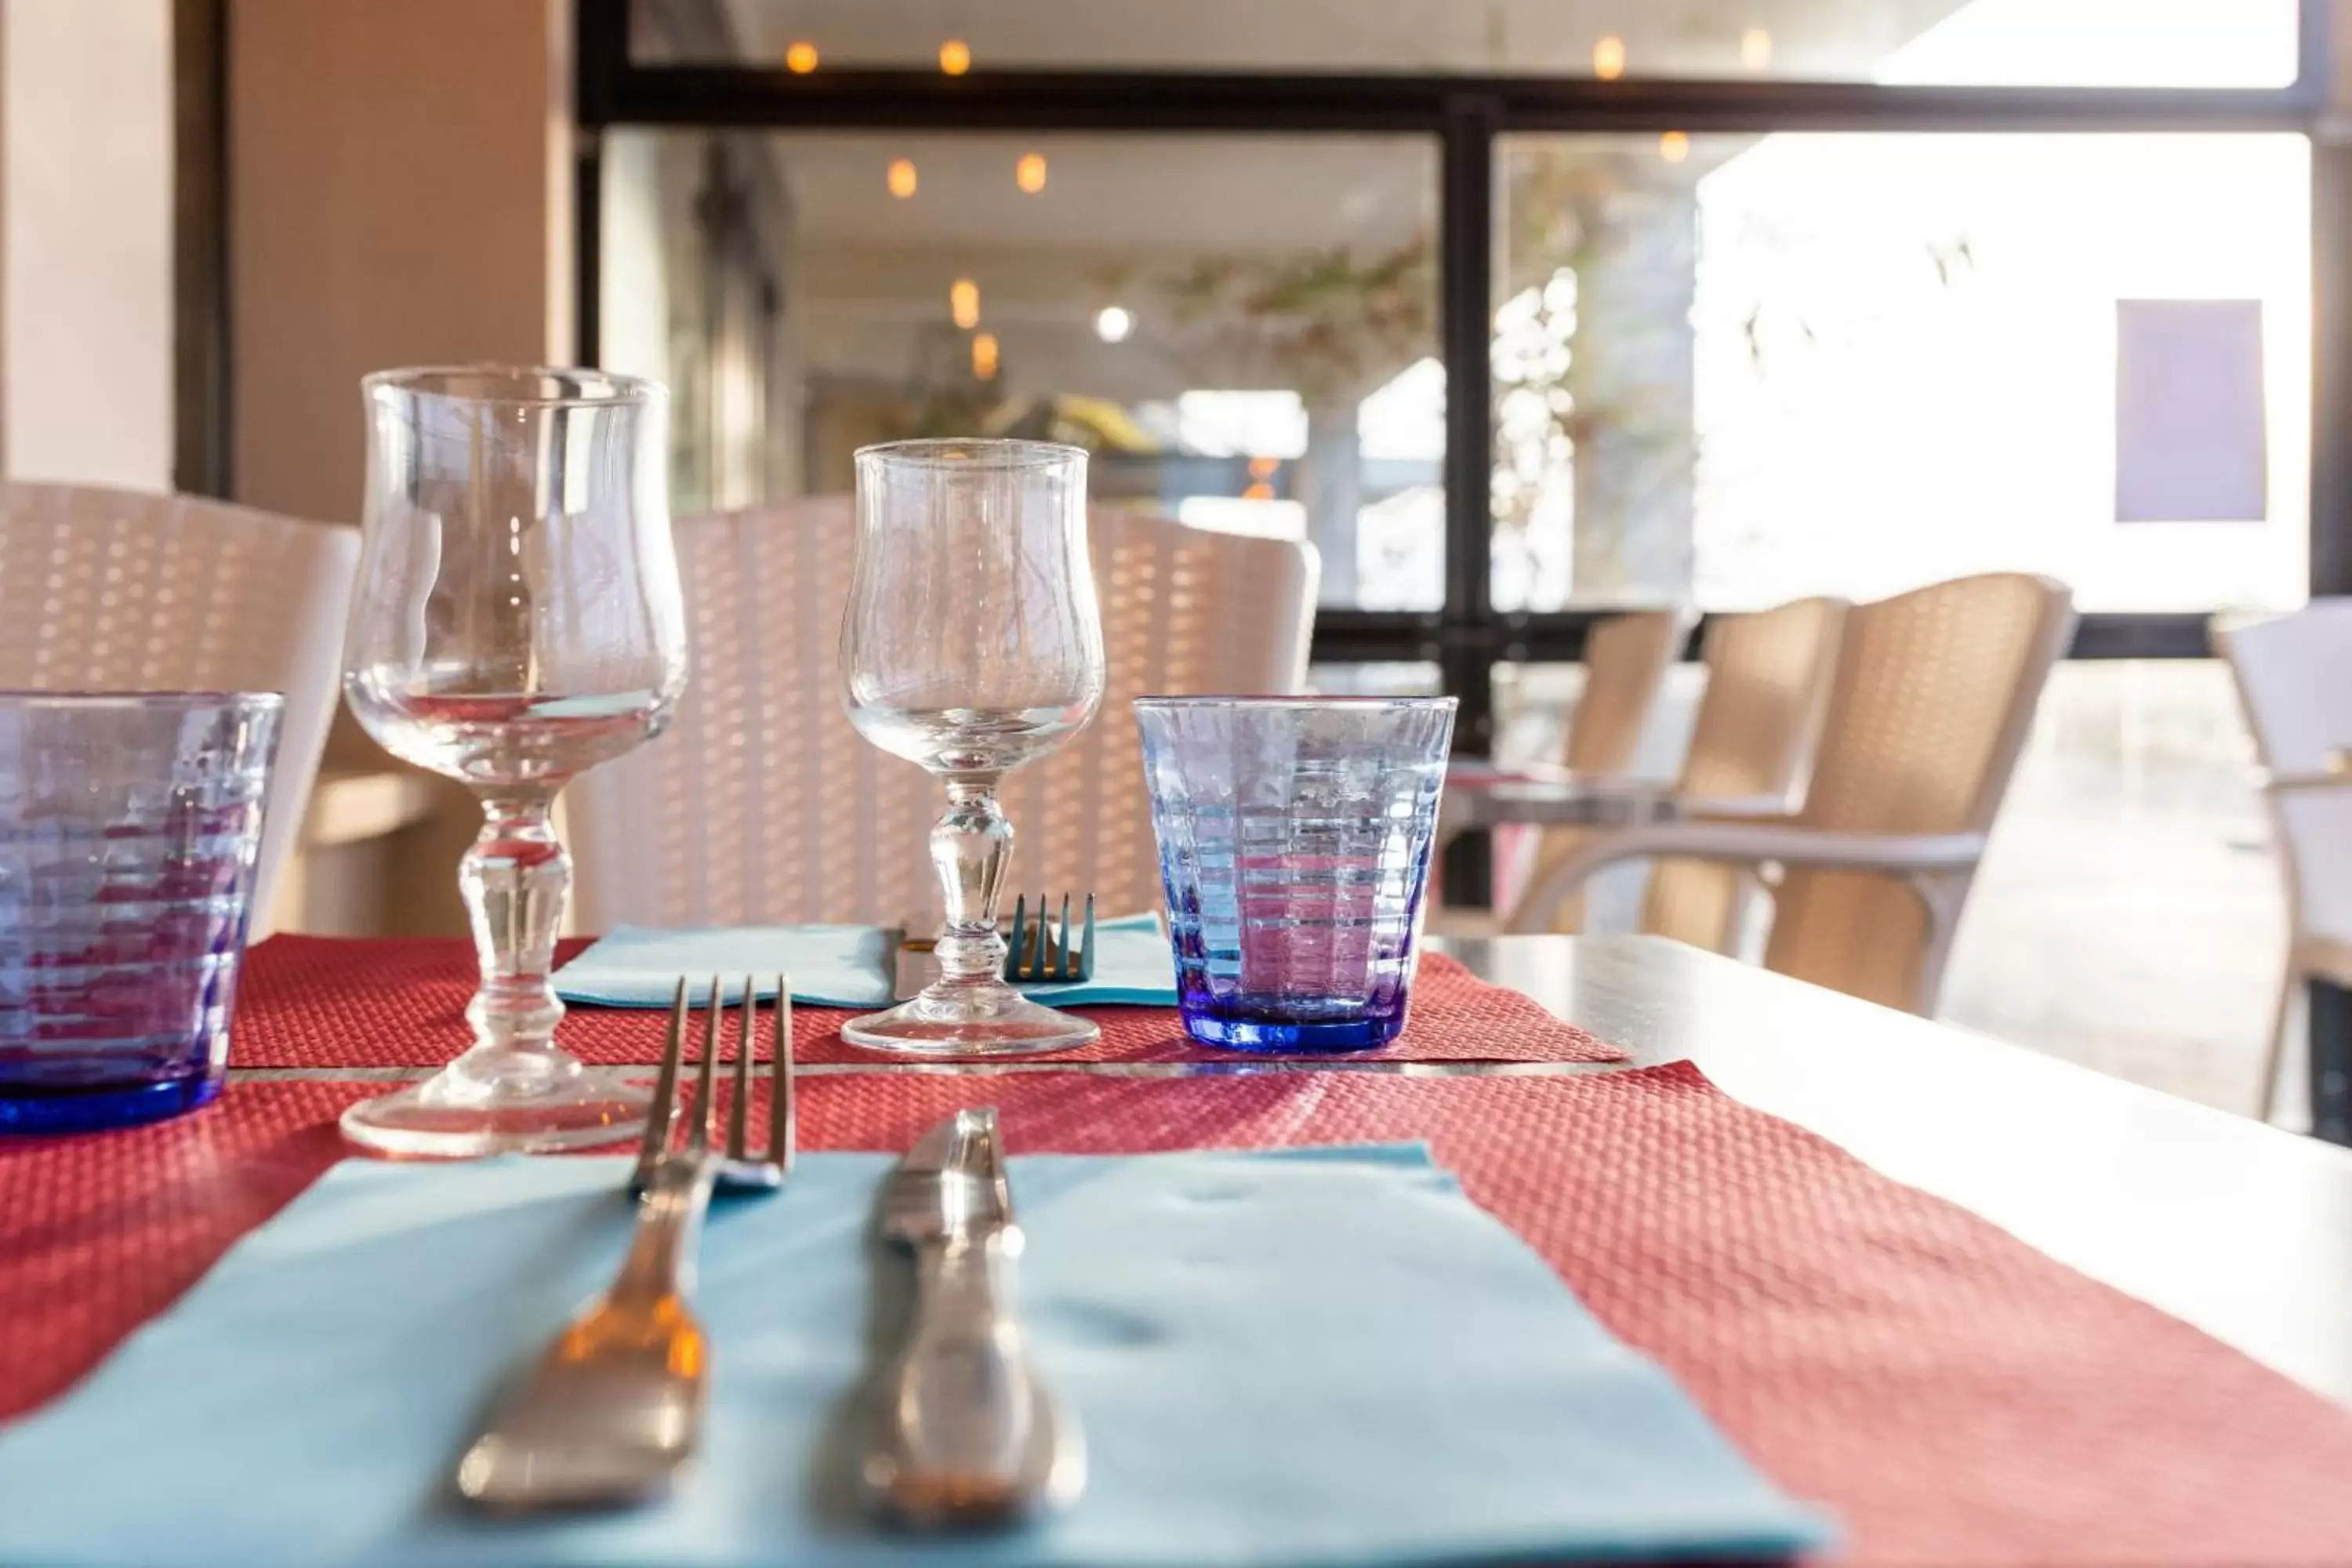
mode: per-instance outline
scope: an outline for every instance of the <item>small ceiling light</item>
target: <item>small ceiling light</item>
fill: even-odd
[[[1661,157],[1669,163],[1680,163],[1688,157],[1691,148],[1691,140],[1687,133],[1678,131],[1668,131],[1661,136],[1659,149]]]
[[[969,70],[971,63],[971,55],[968,45],[961,40],[950,38],[941,44],[939,53],[940,68],[948,76],[961,76]]]
[[[954,323],[960,329],[970,330],[977,325],[980,318],[980,293],[975,282],[968,279],[958,279],[951,286],[950,293],[951,313]]]
[[[1032,153],[1021,156],[1016,164],[1015,176],[1018,188],[1027,194],[1037,194],[1045,187],[1047,174],[1046,160],[1041,153]]]
[[[1773,50],[1773,41],[1770,33],[1763,28],[1748,28],[1741,37],[1740,56],[1744,68],[1752,72],[1761,72],[1770,65]]]
[[[901,158],[893,161],[888,166],[886,177],[887,188],[893,196],[903,199],[911,197],[917,192],[919,181],[915,164],[908,159]]]
[[[1100,340],[1108,343],[1118,343],[1123,342],[1129,336],[1133,327],[1133,319],[1129,311],[1118,305],[1109,305],[1098,311],[1095,319],[1095,331]]]
[[[809,75],[818,68],[819,57],[816,47],[806,40],[793,41],[786,50],[784,58],[787,68],[794,74]]]
[[[971,339],[971,364],[974,376],[981,381],[990,381],[995,378],[999,366],[999,347],[996,338],[989,332],[979,332]]]
[[[1595,76],[1603,80],[1615,80],[1624,74],[1627,62],[1627,50],[1622,37],[1611,34],[1597,40],[1592,50],[1592,66]]]

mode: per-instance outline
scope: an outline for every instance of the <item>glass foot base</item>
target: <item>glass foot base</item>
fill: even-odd
[[[470,1158],[503,1152],[541,1152],[593,1147],[637,1139],[643,1132],[650,1095],[646,1088],[625,1081],[625,1069],[589,1069],[564,1057],[571,1070],[552,1073],[525,1092],[448,1068],[422,1083],[353,1105],[341,1118],[341,1131],[348,1140],[379,1153],[413,1158]]]
[[[1197,1042],[1222,1049],[1277,1054],[1321,1055],[1371,1051],[1386,1047],[1402,1030],[1402,1011],[1339,1019],[1284,1020],[1279,1018],[1223,1016],[1212,1011],[1186,1009],[1181,1016],[1187,1034]]]
[[[849,1044],[874,1050],[935,1058],[1048,1055],[1082,1047],[1099,1039],[1099,1029],[1093,1022],[1039,1005],[1005,987],[959,989],[935,987],[887,1012],[857,1017],[842,1026],[842,1037]]]

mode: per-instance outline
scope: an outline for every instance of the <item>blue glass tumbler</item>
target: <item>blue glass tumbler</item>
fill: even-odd
[[[1435,822],[1454,719],[1454,699],[1143,698],[1135,700],[1174,950],[1181,1012],[1189,1035],[1206,1045],[1255,1051],[1311,1053],[1372,1049],[1389,1043],[1404,1026]]]
[[[282,698],[269,693],[62,694],[0,692],[0,1132],[65,1132],[152,1121],[197,1107],[217,1094],[226,1070],[235,986],[247,931],[267,787],[279,731]]]

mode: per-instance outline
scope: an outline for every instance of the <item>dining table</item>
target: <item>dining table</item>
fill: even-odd
[[[1015,1147],[1027,1122],[1058,1137],[1098,1114],[1133,1120],[1143,1093],[1196,1096],[1237,1137],[1284,1124],[1300,1136],[1427,1131],[1441,1160],[1462,1156],[1472,1195],[1502,1190],[1549,1229],[1546,1251],[1614,1331],[1664,1363],[1769,1474],[1843,1521],[1839,1562],[2352,1561],[2352,1530],[2324,1550],[2291,1514],[2315,1478],[2294,1468],[2352,1452],[2352,1152],[1939,1023],[1893,1011],[1658,937],[1467,937],[1436,944],[1469,972],[1623,1052],[1623,1059],[1452,1059],[1430,1051],[1322,1058],[929,1062],[800,1052],[814,1135],[879,1110],[910,1127],[945,1104],[1001,1098]],[[333,1130],[341,1104],[430,1065],[385,1058],[363,961],[307,998],[319,1024],[293,1066],[232,1065],[222,1105],[134,1131],[0,1144],[0,1420],[51,1399],[344,1153]],[[2148,1474],[2140,1497],[2077,1433],[2063,1464],[2032,1454],[2034,1409],[2063,1406],[2114,1407],[2109,1436],[2146,1440],[2138,1413],[2180,1405],[2186,1425],[2147,1452],[2185,1473],[2207,1438],[2223,1446],[2215,1475]],[[1970,1386],[1968,1269],[1989,1256],[1995,1292],[2015,1280],[2022,1334],[2048,1300],[2053,1337]],[[1528,1100],[1576,1100],[1538,1149],[1480,1120],[1511,1079]],[[405,972],[446,962],[452,999],[471,981],[465,944],[406,942],[335,949]],[[1789,1153],[1822,1185],[1818,1202],[1768,1184],[1756,1152]],[[1639,1098],[1674,1106],[1629,1148],[1603,1133],[1613,1106],[1640,1121]],[[2133,1383],[2133,1343],[2182,1352],[2180,1370]],[[1951,1392],[1949,1412],[1876,1409],[1925,1387]],[[1841,1233],[1818,1247],[1774,1236],[1765,1219],[1787,1209],[1790,1234],[1823,1226]],[[1160,1147],[1187,1142],[1164,1098],[1150,1102]],[[1427,1084],[1422,1100],[1369,1099],[1394,1079]],[[2084,1391],[2030,1387],[2080,1365]]]

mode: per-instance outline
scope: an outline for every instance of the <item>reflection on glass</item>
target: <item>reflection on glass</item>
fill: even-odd
[[[1525,138],[1505,143],[1501,247],[1507,259],[1496,314],[1495,600],[1507,610],[1687,601],[1711,608],[1753,607],[1822,592],[1869,598],[1969,571],[2027,568],[2070,581],[2084,609],[2158,611],[2292,605],[2305,594],[2311,320],[2308,142],[2288,135],[1780,135],[1696,138],[1678,163],[1645,139]],[[2220,515],[2148,490],[2143,468],[2118,474],[2118,432],[2133,451],[2147,388],[2119,384],[2118,330],[2150,313],[2141,301],[2231,301],[2228,321],[2259,326],[2212,341],[2233,357],[2210,366],[2207,391],[2250,404],[2204,423],[2242,437],[2211,461],[2255,473]],[[2192,465],[2178,471],[2198,495],[2219,493]]]
[[[1343,26],[1332,0],[992,0],[984,6],[956,0],[744,0],[720,9],[703,0],[635,0],[632,47],[637,60],[786,60],[794,43],[821,40],[826,68],[975,70],[1029,68],[1334,73],[1464,74],[1720,78],[1737,76],[1923,83],[2253,87],[2284,85],[2296,75],[2296,0],[1391,0],[1380,5],[1346,5]]]
[[[885,440],[976,435],[1065,442],[1088,450],[1095,499],[1225,531],[1310,539],[1321,552],[1324,603],[1364,608],[1435,608],[1444,584],[1444,374],[1435,356],[1434,151],[1423,138],[698,135],[625,132],[606,141],[602,342],[605,363],[667,381],[677,393],[673,505],[682,512],[849,490],[852,451]],[[900,163],[920,173],[913,198],[892,199],[887,172]]]

